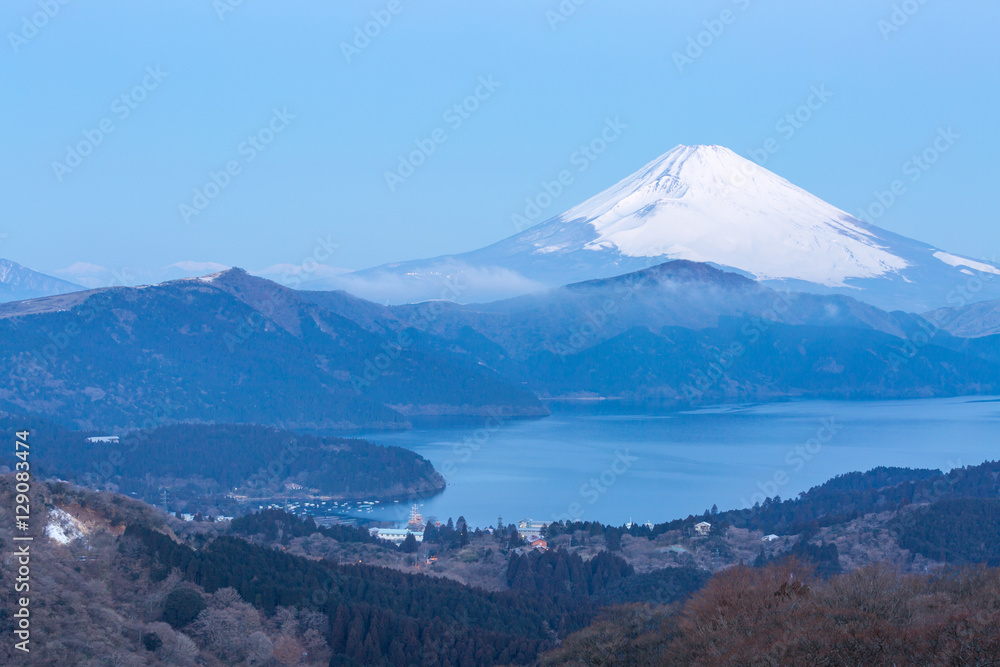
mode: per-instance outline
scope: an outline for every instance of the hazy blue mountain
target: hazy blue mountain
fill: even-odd
[[[654,331],[666,326],[699,329],[717,326],[721,317],[755,317],[792,324],[870,328],[901,337],[917,318],[904,313],[889,313],[849,297],[777,291],[737,274],[719,270],[706,264],[676,260],[625,275],[579,283],[503,301],[462,306],[447,304],[441,306],[442,313],[427,327],[434,333],[454,336],[459,327],[468,326],[498,343],[512,355],[522,358],[544,348],[562,355],[587,348],[637,326],[646,327]],[[392,312],[405,319],[423,306],[404,305],[393,308]]]
[[[534,390],[550,396],[597,396],[639,399],[662,399],[691,402],[743,399],[762,400],[789,397],[818,397],[852,399],[910,398],[990,393],[1000,388],[1000,367],[972,354],[930,345],[911,355],[902,339],[878,331],[844,327],[823,327],[760,322],[748,319],[727,319],[719,327],[697,331],[680,328],[666,328],[657,334],[640,326],[591,348],[567,356],[544,352],[528,360]]]
[[[310,294],[297,291],[235,269],[209,277],[212,285],[240,300],[301,341],[325,369],[338,378],[348,379],[351,386],[365,396],[385,404],[404,415],[469,416],[489,414],[500,408],[521,416],[541,416],[548,412],[529,392],[506,383],[496,372],[423,336],[418,336],[420,322],[395,321],[394,326],[379,326],[377,314],[384,308],[372,303],[339,294],[349,306],[350,318],[332,311],[334,303],[328,299],[326,307],[309,298]],[[364,353],[330,356],[331,344],[342,351],[345,347]]]
[[[464,358],[419,349],[398,339],[377,335],[274,284],[233,269],[222,274],[140,288],[111,288],[0,306],[0,410],[52,416],[84,428],[129,427],[179,421],[262,423],[290,428],[406,428],[408,414],[493,414],[499,405],[514,414],[546,414],[532,393],[511,386],[495,373]]]
[[[994,391],[1000,353],[995,338],[963,339],[932,329],[920,315],[889,313],[845,296],[779,292],[740,275],[695,262],[676,260],[626,275],[574,284],[500,302],[464,305],[443,301],[386,307],[344,293],[300,292],[234,269],[212,275],[137,288],[108,288],[0,305],[0,410],[49,416],[86,428],[152,426],[168,422],[237,422],[314,429],[403,428],[416,416],[547,415],[538,397],[589,395],[684,400],[798,396],[877,397],[933,396]]]
[[[754,317],[791,324],[857,327],[903,336],[923,322],[921,317],[901,312],[889,313],[849,297],[837,295],[821,295],[774,290],[738,274],[723,271],[703,263],[675,260],[628,274],[574,284],[497,302],[465,305],[442,301],[384,307],[340,292],[305,292],[308,298],[374,331],[385,331],[407,326],[416,327],[448,340],[463,340],[465,345],[478,346],[469,331],[481,335],[513,357],[524,359],[542,350],[565,354],[587,348],[638,326],[656,330],[664,327],[715,328],[724,317]]]
[[[1000,300],[993,300],[939,309],[924,313],[924,317],[938,327],[956,336],[969,338],[1000,334]]]
[[[975,348],[945,332],[937,331],[921,316],[900,312],[889,313],[850,297],[778,291],[740,275],[695,262],[677,260],[621,276],[583,282],[498,302],[463,305],[444,301],[385,307],[342,293],[308,292],[308,297],[378,332],[413,326],[422,329],[422,346],[465,356],[544,396],[611,396],[681,400],[802,396],[866,397],[906,397],[985,393],[997,388],[999,355],[984,338]]]
[[[0,302],[7,302],[68,293],[85,289],[73,283],[40,273],[20,265],[10,260],[0,258]]]

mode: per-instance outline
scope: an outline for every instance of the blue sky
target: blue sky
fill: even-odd
[[[932,146],[940,130],[960,136],[875,222],[882,227],[971,257],[990,257],[1000,249],[996,190],[1000,75],[995,27],[1000,19],[996,2],[846,0],[838,3],[735,1],[688,2],[350,2],[235,0],[185,2],[6,1],[0,9],[3,136],[0,140],[1,256],[55,275],[77,262],[142,273],[180,261],[217,262],[256,270],[319,255],[334,267],[353,268],[473,249],[513,234],[515,215],[615,118],[626,127],[544,211],[539,221],[580,202],[678,144],[722,144],[749,158],[774,138],[765,166],[852,214],[868,206],[905,171],[908,160]],[[386,177],[419,143],[435,147],[407,177],[388,186]],[[807,102],[815,86],[832,93],[795,126],[778,122]],[[379,16],[383,23],[366,42],[355,36]],[[82,142],[96,145],[77,160],[66,152]]]

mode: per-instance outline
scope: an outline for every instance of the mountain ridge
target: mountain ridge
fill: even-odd
[[[463,253],[382,265],[307,285],[310,289],[339,288],[372,300],[399,303],[436,298],[446,283],[466,284],[456,299],[467,303],[516,296],[541,289],[626,273],[672,259],[689,259],[748,275],[768,285],[801,291],[850,295],[886,310],[921,312],[948,305],[950,294],[970,280],[992,280],[1000,271],[993,263],[965,258],[866,223],[798,187],[774,173],[720,146],[677,146],[601,192],[547,220],[487,246]],[[993,281],[980,290],[976,300],[1000,298],[1000,281]]]
[[[253,423],[300,429],[408,428],[407,410],[422,415],[429,411],[473,416],[491,414],[501,406],[511,417],[548,414],[532,393],[510,385],[493,373],[449,352],[399,345],[398,339],[378,335],[301,297],[297,292],[235,270],[197,279],[183,279],[152,286],[110,288],[0,307],[0,367],[7,379],[0,383],[0,410],[60,418],[85,429],[130,429],[146,423],[199,422]],[[270,309],[258,297],[270,293],[281,296]]]
[[[0,303],[24,300],[47,296],[64,294],[84,290],[82,286],[32,270],[8,259],[0,258]]]

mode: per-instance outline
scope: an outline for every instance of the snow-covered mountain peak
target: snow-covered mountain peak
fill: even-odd
[[[652,189],[657,189],[665,195],[682,194],[686,189],[695,187],[716,192],[723,192],[731,188],[755,188],[769,183],[771,188],[782,187],[787,181],[749,161],[727,148],[715,145],[700,145],[690,146],[680,145],[650,162],[606,192],[616,191],[616,194]]]
[[[565,229],[566,223],[587,224],[596,235],[583,246],[588,250],[614,250],[627,257],[661,257],[712,262],[742,269],[761,279],[798,279],[831,286],[842,285],[846,279],[874,277],[903,269],[909,264],[882,245],[864,223],[728,149],[720,146],[677,146],[603,192],[562,214],[552,221]]]
[[[0,258],[0,302],[14,301],[52,295],[62,294],[82,290],[81,286],[50,276],[36,272],[10,260]]]
[[[441,298],[443,292],[461,301],[487,301],[550,287],[639,271],[670,260],[685,259],[732,270],[782,288],[824,293],[847,293],[885,308],[921,312],[953,303],[955,291],[974,280],[976,300],[1000,298],[1000,283],[984,281],[1000,273],[1000,265],[959,256],[863,222],[725,147],[715,145],[679,146],[657,157],[617,183],[567,211],[523,230],[517,215],[512,220],[522,231],[485,247],[463,253],[374,267],[309,287],[342,289],[374,300],[399,302]],[[461,284],[457,298],[446,285]]]

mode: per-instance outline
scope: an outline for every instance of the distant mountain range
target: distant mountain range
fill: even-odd
[[[465,305],[438,302],[438,316],[421,324],[429,345],[446,343],[445,349],[462,352],[544,397],[598,397],[679,402],[806,396],[866,398],[907,397],[985,393],[1000,387],[999,336],[970,341],[952,336],[917,314],[889,313],[849,297],[777,291],[740,275],[699,263],[678,260],[614,278],[594,280],[494,303]],[[342,293],[306,292],[309,298],[375,332],[409,327],[421,305],[380,306]]]
[[[529,293],[542,288],[629,273],[675,258],[702,262],[743,274],[780,289],[849,295],[885,309],[919,312],[958,304],[963,291],[974,292],[976,301],[1000,297],[1000,269],[992,263],[959,256],[863,222],[722,146],[678,146],[599,194],[557,216],[489,246],[461,254],[389,264],[313,283],[313,288],[339,288],[378,301],[402,302],[441,298],[443,292],[456,292],[455,300],[467,303]]]
[[[394,263],[351,272],[320,264],[307,273],[299,266],[278,263],[254,274],[314,291],[342,290],[374,302],[398,304],[442,300],[464,303],[488,302],[532,294],[550,288],[633,273],[677,259],[702,263],[742,275],[777,290],[849,296],[888,311],[924,312],[1000,299],[1000,264],[963,257],[880,228],[856,218],[722,146],[677,146],[602,192],[560,214],[488,246],[460,254]],[[195,276],[229,267],[214,262],[180,261],[157,270],[113,270],[81,261],[61,271],[89,287],[151,283]],[[0,261],[0,302],[57,294],[81,289],[77,285],[39,274],[7,261]]]
[[[85,289],[79,285],[37,272],[6,259],[0,259],[0,302],[7,302],[68,293]]]
[[[924,314],[924,317],[942,329],[956,336],[971,338],[1000,334],[1000,300],[992,300],[965,305],[939,309]]]
[[[523,416],[548,414],[531,391],[511,385],[494,372],[438,345],[436,350],[408,339],[404,331],[382,336],[321,307],[292,290],[234,269],[210,276],[136,288],[108,288],[0,305],[0,410],[51,417],[84,429],[150,426],[173,422],[234,422],[317,429],[406,428],[412,415]]]
[[[105,288],[0,305],[0,411],[43,416],[84,429],[119,429],[179,422],[255,423],[295,429],[339,430],[407,427],[415,417],[453,417],[487,422],[548,414],[540,398],[606,398],[665,401],[678,406],[704,401],[806,397],[877,398],[981,394],[1000,391],[1000,335],[959,338],[915,314],[889,313],[849,297],[782,292],[702,263],[678,260],[622,276],[579,283],[528,296],[481,305],[462,305],[440,301],[387,307],[340,292],[296,291],[237,270],[139,288]]]
[[[483,418],[544,416],[546,398],[608,398],[688,402],[804,396],[879,398],[990,393],[1000,389],[1000,301],[980,301],[916,314],[882,309],[864,301],[888,285],[941,286],[954,275],[975,277],[978,298],[989,293],[992,266],[954,261],[931,249],[917,250],[856,221],[764,170],[753,171],[724,148],[678,148],[560,221],[553,220],[494,247],[495,257],[522,258],[554,281],[559,275],[617,273],[493,302],[462,305],[458,296],[415,304],[383,305],[340,291],[294,290],[236,269],[149,286],[86,290],[6,262],[4,286],[23,294],[53,291],[58,294],[0,305],[0,410],[59,419],[82,429],[147,427],[172,422],[258,423],[293,429],[406,428],[415,417]],[[689,248],[723,247],[727,238],[761,262],[728,272],[708,263],[629,255],[657,231],[673,234],[677,215],[692,230],[703,222],[710,234],[690,238]],[[741,189],[726,180],[734,168],[748,177]],[[581,245],[570,240],[587,228],[598,235]],[[412,264],[404,272],[420,280],[424,270]],[[858,295],[815,293],[818,286]],[[649,265],[624,274],[621,266]]]

